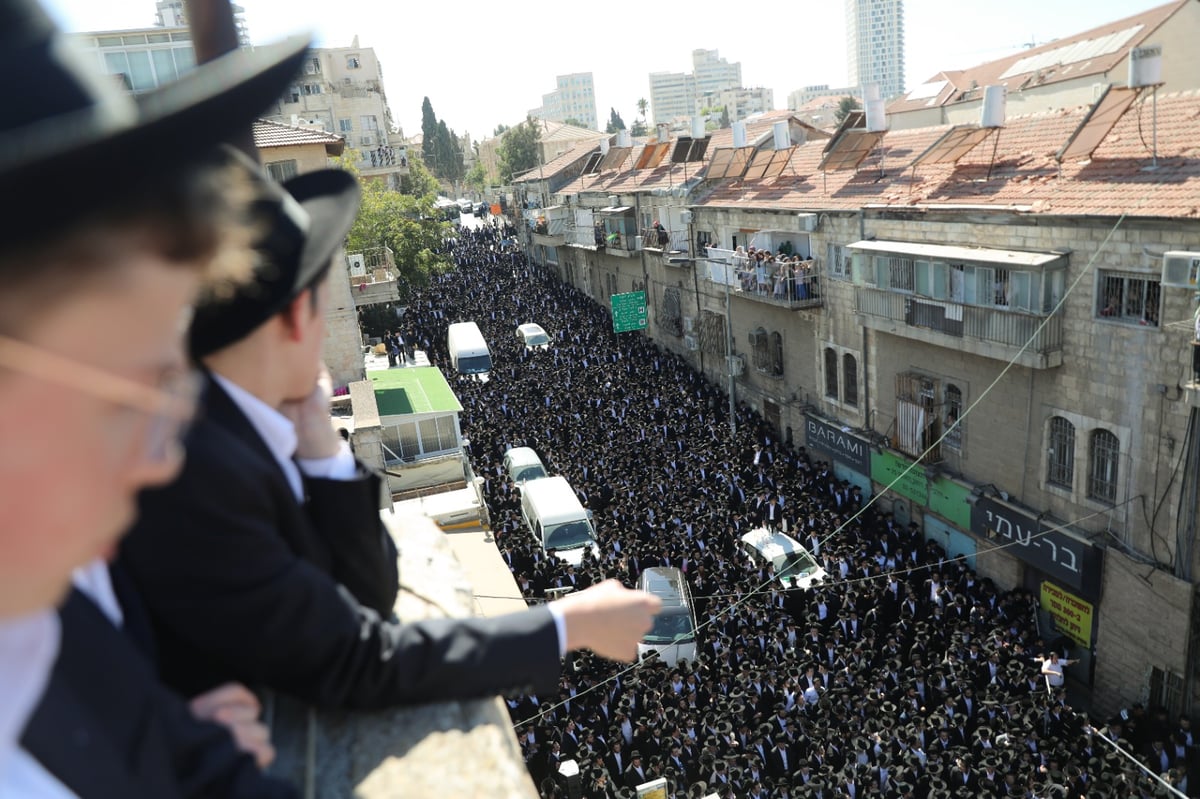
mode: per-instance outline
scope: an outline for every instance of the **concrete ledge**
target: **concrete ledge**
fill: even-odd
[[[529,776],[504,705],[500,699],[439,703],[372,713],[319,713],[292,699],[277,697],[272,705],[272,728],[279,756],[271,772],[301,785],[305,796],[326,799],[379,799],[394,797],[494,797],[498,799],[536,799],[537,792]],[[472,591],[445,535],[425,518],[418,524],[404,524],[403,517],[383,514],[399,549],[402,589],[396,605],[397,616],[407,619],[471,615],[476,606]]]

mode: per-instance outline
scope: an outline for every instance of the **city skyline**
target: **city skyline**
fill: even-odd
[[[526,109],[536,107],[557,74],[593,72],[598,120],[606,121],[613,106],[628,125],[637,117],[637,99],[650,97],[649,73],[686,71],[694,49],[717,49],[729,62],[741,62],[744,85],[772,88],[777,107],[784,107],[789,93],[808,85],[848,85],[843,4],[813,5],[791,19],[795,31],[774,42],[755,35],[714,35],[710,17],[681,15],[669,38],[634,28],[617,47],[611,34],[590,33],[583,15],[532,16],[495,14],[488,5],[471,0],[458,4],[457,20],[485,16],[487,25],[467,24],[457,31],[428,35],[445,28],[446,21],[431,11],[345,0],[335,15],[315,0],[243,0],[251,41],[261,43],[306,30],[315,32],[319,47],[347,46],[357,33],[362,46],[374,48],[382,64],[392,113],[406,135],[419,133],[421,98],[428,96],[437,115],[460,134],[467,132],[476,140],[488,138],[497,124],[512,125],[522,120]],[[1044,43],[1156,7],[1163,3],[1122,0],[1066,0],[1050,5],[1029,0],[1015,0],[1001,8],[981,1],[911,0],[905,5],[906,87],[910,89],[944,69],[963,68],[1018,52],[1026,42]],[[46,5],[68,31],[84,31],[145,27],[154,23],[155,0],[114,0],[100,5],[91,0],[46,0]],[[423,34],[408,35],[417,26]]]

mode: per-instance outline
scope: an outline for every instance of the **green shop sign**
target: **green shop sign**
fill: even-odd
[[[971,521],[971,507],[966,500],[971,491],[966,487],[952,480],[940,476],[938,479],[929,483],[928,490],[928,508],[962,530],[969,530]]]
[[[913,462],[895,455],[890,452],[872,452],[871,457],[871,477],[873,481],[886,487],[891,485],[891,490],[924,506],[929,498],[929,482],[925,474],[924,466],[916,465],[905,474],[905,471]],[[892,485],[898,477],[899,481]]]

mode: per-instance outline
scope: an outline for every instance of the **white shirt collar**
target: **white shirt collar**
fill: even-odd
[[[292,459],[295,453],[298,441],[294,425],[287,417],[252,394],[219,374],[212,373],[213,378],[250,422],[284,472],[295,496],[303,496],[303,482],[299,468]]]
[[[59,649],[61,631],[58,616],[54,609],[47,609],[13,619],[0,620],[0,789],[5,785],[8,771],[14,761],[14,754],[20,746],[20,738],[46,687]]]

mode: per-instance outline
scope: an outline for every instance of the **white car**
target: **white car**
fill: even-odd
[[[543,349],[548,349],[550,345],[550,340],[548,335],[540,325],[532,323],[518,325],[517,332],[517,337],[524,345],[528,350]]]
[[[755,567],[769,565],[773,567],[774,573],[784,588],[799,588],[806,589],[824,582],[827,577],[826,571],[815,559],[804,546],[784,533],[758,527],[741,537],[741,547]]]
[[[546,477],[547,473],[544,465],[534,450],[528,447],[515,447],[506,451],[503,460],[505,471],[515,484],[521,485],[527,481]]]

